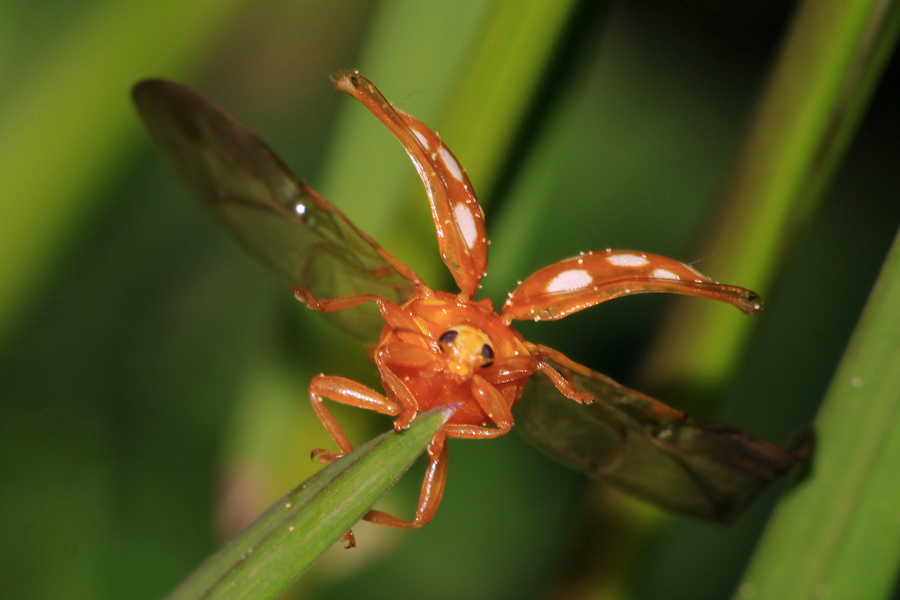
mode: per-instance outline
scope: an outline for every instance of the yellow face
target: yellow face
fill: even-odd
[[[495,355],[493,345],[489,336],[478,328],[467,325],[459,325],[450,328],[438,337],[438,343],[446,355],[446,364],[449,372],[460,377],[470,377],[477,369],[488,367],[493,363]]]

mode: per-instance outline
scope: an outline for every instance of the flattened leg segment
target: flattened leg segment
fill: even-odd
[[[386,364],[385,348],[381,347],[375,354],[375,363],[387,391],[391,392],[399,409],[399,418],[395,419],[394,424],[395,431],[401,431],[407,428],[418,413],[418,403],[413,395],[404,383]]]
[[[444,427],[448,437],[466,439],[487,439],[499,437],[509,432],[512,427],[511,421],[509,424],[499,427],[492,427],[473,425],[449,424]]]
[[[473,375],[471,388],[473,397],[482,409],[498,427],[509,429],[513,424],[513,416],[511,410],[503,396],[493,386],[478,375]]]

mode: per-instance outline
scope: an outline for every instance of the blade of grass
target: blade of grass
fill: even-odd
[[[754,289],[765,297],[793,238],[808,223],[844,155],[890,55],[900,30],[900,6],[893,0],[826,1],[806,0],[799,8],[774,69],[723,202],[718,221],[697,255],[703,258],[702,271],[722,281]],[[645,377],[656,387],[674,387],[701,393],[713,391],[728,377],[740,355],[753,323],[734,311],[704,303],[679,301],[667,320],[644,368]]]
[[[490,268],[501,276],[486,278],[484,284],[484,295],[494,298],[501,298],[514,282],[516,277],[524,278],[528,273],[521,272],[522,250],[535,240],[540,238],[543,211],[551,200],[561,166],[570,156],[563,151],[580,114],[577,109],[578,93],[581,86],[569,84],[563,91],[558,110],[551,115],[544,129],[535,141],[502,207],[494,215],[491,237],[492,241]]]
[[[361,446],[323,469],[279,500],[254,522],[206,561],[167,598],[174,600],[226,598],[232,599],[247,598],[259,599],[276,597],[295,580],[326,550],[357,522],[412,464],[455,411],[458,405],[447,405],[422,414],[401,434],[389,432]]]
[[[441,134],[453,144],[453,151],[465,166],[470,176],[478,180],[480,189],[486,191],[492,188],[499,171],[537,90],[545,71],[578,3],[573,0],[558,1],[538,0],[503,0],[497,3],[476,45],[471,50],[471,61],[454,90],[453,96],[440,123]]]
[[[0,209],[0,291],[0,333],[8,326],[13,314],[33,289],[41,274],[91,207],[103,174],[117,165],[124,140],[137,131],[137,123],[124,96],[134,82],[150,73],[181,74],[209,48],[212,40],[241,4],[240,0],[187,2],[142,0],[134,2],[107,2],[72,26],[72,35],[61,42],[48,63],[4,103],[0,118],[0,179],[5,187]]]
[[[778,506],[735,597],[781,599],[841,597],[873,599],[886,598],[891,592],[900,562],[900,480],[897,476],[897,466],[900,462],[900,310],[900,236],[891,251],[825,399],[815,427],[818,435],[811,477],[796,487]]]

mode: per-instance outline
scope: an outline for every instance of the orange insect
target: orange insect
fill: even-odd
[[[526,434],[541,447],[568,464],[678,512],[724,521],[734,515],[763,485],[789,467],[799,455],[722,425],[696,420],[571,361],[556,350],[526,341],[510,324],[515,320],[553,320],[622,295],[652,292],[680,293],[727,302],[752,315],[762,308],[757,294],[743,288],[718,284],[678,261],[641,252],[609,250],[570,258],[540,269],[518,286],[497,314],[488,299],[473,300],[487,266],[488,243],[483,214],[467,175],[438,135],[417,119],[393,107],[370,82],[354,71],[332,76],[337,89],[359,100],[390,129],[406,150],[424,183],[437,233],[441,256],[461,290],[456,294],[432,290],[409,267],[396,260],[334,207],[292,174],[280,159],[239,122],[192,90],[171,82],[149,80],[134,86],[133,99],[152,136],[208,208],[247,251],[294,287],[296,296],[313,309],[327,313],[340,327],[364,337],[374,327],[382,329],[372,356],[383,383],[384,394],[340,376],[314,376],[309,389],[313,407],[340,451],[313,450],[318,461],[329,462],[352,450],[353,446],[324,404],[325,399],[393,416],[395,429],[405,429],[418,412],[453,402],[463,405],[429,444],[427,468],[414,520],[407,520],[373,509],[364,519],[396,528],[418,528],[434,517],[444,490],[447,467],[446,438],[486,439],[505,435],[514,424],[513,409],[524,395],[531,406],[525,414]]]

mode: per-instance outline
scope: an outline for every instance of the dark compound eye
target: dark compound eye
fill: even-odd
[[[443,333],[439,338],[439,342],[445,344],[449,344],[453,342],[458,336],[458,332],[452,329]]]
[[[494,357],[494,352],[490,345],[486,344],[482,346],[482,356],[486,359],[489,361],[481,366],[483,367],[488,367],[492,365]]]

